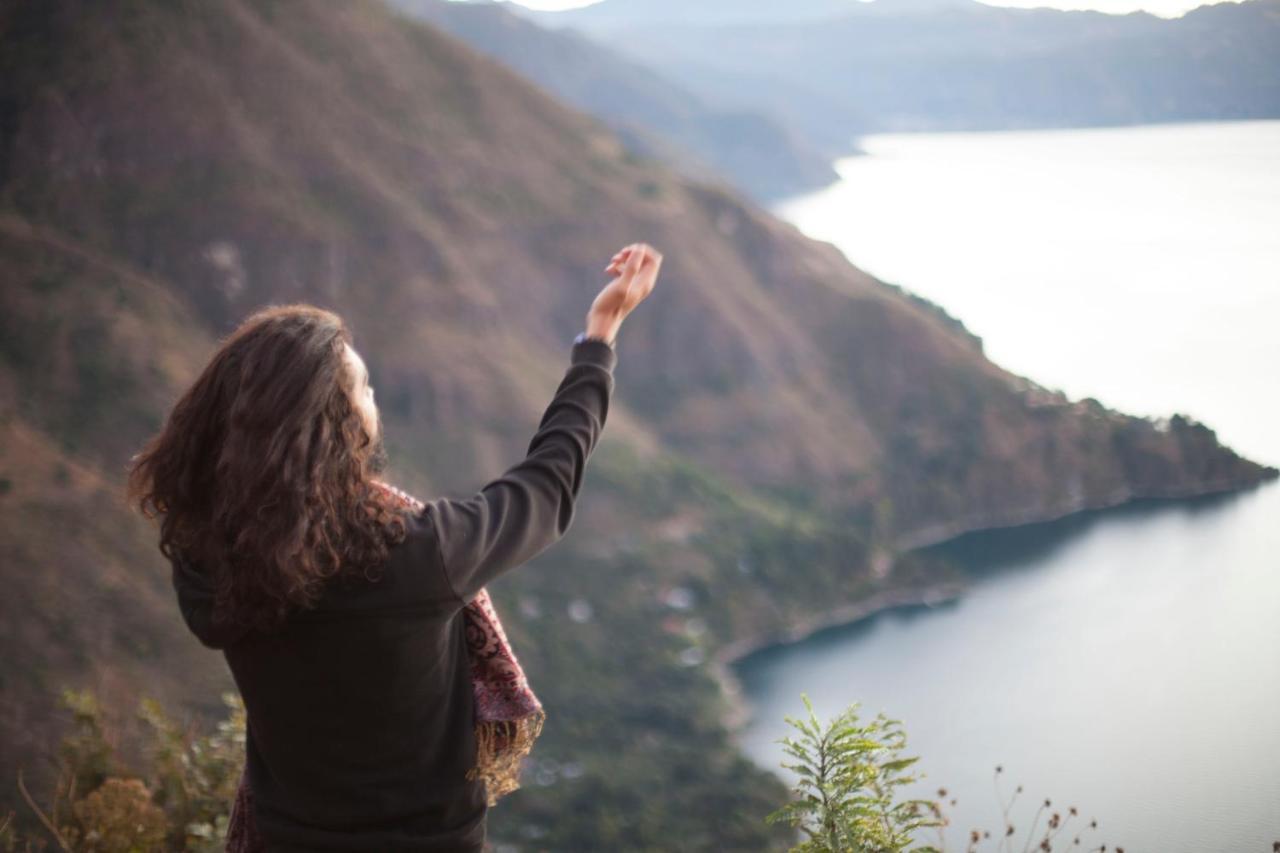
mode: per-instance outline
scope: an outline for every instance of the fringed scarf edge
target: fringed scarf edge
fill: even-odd
[[[521,787],[520,776],[523,761],[529,754],[545,723],[546,711],[540,710],[516,720],[481,721],[475,724],[477,751],[477,764],[465,774],[468,780],[480,780],[484,783],[489,806],[494,806],[500,798]]]

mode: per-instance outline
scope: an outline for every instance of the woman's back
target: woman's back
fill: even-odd
[[[296,614],[278,635],[255,635],[223,649],[250,718],[247,765],[259,831],[267,838],[295,843],[307,849],[434,849],[458,850],[482,843],[485,794],[482,783],[467,781],[464,774],[475,762],[472,695],[461,607],[445,580],[428,518],[413,518],[406,542],[394,549],[379,581],[329,589],[315,610]]]
[[[482,783],[465,779],[476,760],[474,708],[463,608],[493,579],[540,554],[565,534],[572,520],[586,465],[603,431],[614,383],[615,350],[604,342],[587,339],[572,344],[570,364],[531,441],[526,458],[466,500],[436,499],[406,518],[406,534],[371,581],[360,577],[331,582],[314,607],[293,613],[281,629],[272,633],[222,627],[212,622],[213,588],[203,570],[180,558],[173,562],[175,589],[188,626],[207,646],[223,650],[245,704],[248,717],[247,772],[257,829],[273,849],[346,850],[479,850],[483,843],[487,796]]]

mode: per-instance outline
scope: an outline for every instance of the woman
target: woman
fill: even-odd
[[[162,515],[160,549],[171,562],[180,609],[190,629],[207,647],[222,650],[246,705],[248,723],[245,779],[256,833],[269,850],[482,850],[490,795],[468,772],[477,764],[475,713],[463,612],[481,598],[487,583],[544,551],[568,531],[588,459],[603,429],[613,388],[614,342],[621,323],[652,290],[663,257],[649,245],[635,242],[618,252],[604,269],[615,276],[597,295],[571,348],[570,364],[529,446],[527,457],[466,500],[438,499],[410,507],[376,477],[386,464],[380,419],[366,368],[339,316],[307,305],[275,306],[255,314],[230,336],[130,468],[130,495],[146,515]]]

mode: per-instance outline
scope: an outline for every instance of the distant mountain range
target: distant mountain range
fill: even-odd
[[[862,152],[855,138],[869,132],[1058,127],[1280,116],[1280,0],[1259,0],[1203,6],[1174,21],[1139,12],[1125,15],[997,7],[970,0],[809,0],[798,2],[710,0],[694,3],[659,0],[611,0],[560,12],[543,12],[496,0],[390,0],[406,14],[433,23],[521,73],[565,101],[606,120],[632,152],[662,160],[693,179],[726,179],[763,204],[830,184],[836,177],[831,160]]]
[[[560,11],[543,11],[505,0],[460,0],[466,5],[500,5],[536,20],[545,20],[557,26],[580,26],[587,31],[655,24],[677,24],[701,27],[768,26],[796,24],[819,24],[856,14],[899,14],[915,10],[980,5],[974,0],[877,0],[873,2],[852,0],[724,0],[607,0]]]
[[[558,12],[536,12],[512,3],[500,4],[546,26],[583,32],[615,52],[656,69],[721,108],[766,111],[823,148],[866,132],[1052,127],[1280,117],[1280,0],[1251,0],[1202,6],[1173,20],[1138,12],[1118,16],[1092,11],[1005,8],[967,0],[805,0],[793,3],[723,0],[686,3],[673,0],[605,0],[592,6]]]
[[[377,1],[11,0],[0,4],[0,551],[0,734],[1,802],[20,811],[12,776],[21,765],[36,788],[51,768],[60,685],[95,687],[116,714],[127,714],[144,691],[191,713],[218,714],[230,679],[222,660],[185,632],[152,527],[122,503],[124,468],[225,334],[265,302],[308,301],[338,310],[351,324],[377,386],[396,483],[415,493],[467,495],[523,456],[612,252],[635,239],[654,243],[666,256],[660,287],[620,334],[616,397],[574,527],[555,550],[494,584],[494,597],[549,718],[534,755],[537,781],[503,802],[490,819],[493,840],[557,849],[784,850],[791,835],[761,819],[787,796],[783,784],[735,751],[724,717],[728,703],[707,663],[738,642],[784,636],[819,613],[957,578],[954,569],[917,554],[917,546],[969,529],[1039,520],[1144,496],[1177,497],[1242,488],[1280,473],[1240,457],[1194,419],[1139,419],[1044,388],[989,361],[979,340],[943,309],[856,269],[832,244],[810,240],[724,184],[698,182],[628,150],[611,127],[435,27],[406,20]]]

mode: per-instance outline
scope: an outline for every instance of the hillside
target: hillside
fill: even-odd
[[[665,253],[662,286],[620,333],[616,399],[574,527],[554,550],[494,585],[495,601],[549,717],[532,783],[494,810],[490,835],[560,849],[779,849],[787,834],[761,821],[786,790],[732,749],[712,661],[734,641],[780,635],[818,612],[957,576],[907,549],[958,530],[1047,517],[1139,496],[1186,495],[1241,487],[1275,475],[1219,445],[1209,428],[1180,417],[1161,425],[1063,397],[993,365],[956,318],[853,267],[832,245],[810,240],[723,186],[697,183],[628,153],[610,129],[457,40],[372,2],[137,0],[2,0],[0,14],[0,535],[0,767],[33,766],[64,723],[53,704],[60,685],[97,686],[122,715],[144,691],[195,714],[216,714],[229,677],[221,658],[184,633],[152,527],[122,504],[123,468],[214,348],[215,341],[264,302],[313,301],[347,317],[378,389],[395,482],[416,493],[466,495],[522,457],[612,251],[641,239]]]
[[[632,152],[668,163],[685,176],[707,182],[726,180],[762,203],[825,186],[839,179],[831,161],[855,151],[847,137],[828,150],[820,150],[768,115],[756,111],[717,109],[656,70],[621,55],[618,50],[571,30],[553,30],[534,23],[502,3],[462,3],[449,0],[394,0],[392,5],[455,36],[509,66],[562,101],[603,119]]]

